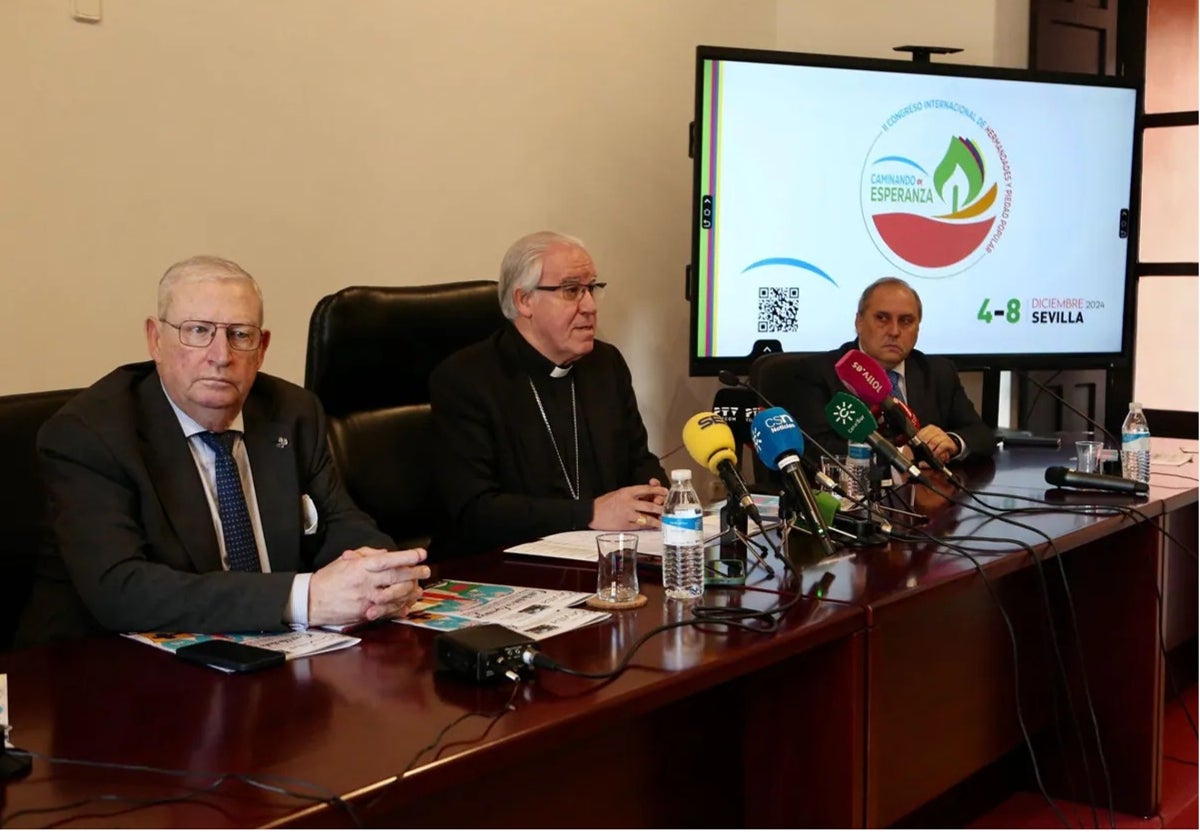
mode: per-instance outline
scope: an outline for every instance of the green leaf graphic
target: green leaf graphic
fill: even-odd
[[[984,175],[982,168],[968,141],[959,137],[952,137],[945,155],[935,169],[933,176],[934,186],[939,196],[944,200],[943,189],[956,170],[961,170],[967,181],[968,193],[962,204],[967,205],[975,199],[983,185]],[[956,190],[951,212],[956,212],[960,207]]]

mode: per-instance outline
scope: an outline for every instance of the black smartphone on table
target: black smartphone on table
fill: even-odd
[[[286,661],[286,655],[282,652],[257,647],[227,640],[210,640],[187,645],[177,649],[176,656],[182,660],[233,672],[251,672],[282,664]]]

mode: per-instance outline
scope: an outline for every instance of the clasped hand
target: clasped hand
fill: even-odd
[[[595,499],[593,503],[593,517],[588,526],[593,529],[614,531],[656,528],[660,526],[667,490],[657,479],[651,478],[648,484],[620,488]]]
[[[397,551],[365,547],[346,551],[334,561],[315,572],[311,578],[309,590],[309,625],[336,625],[402,617],[423,592],[418,582],[430,577],[430,568],[423,563],[427,555],[424,548]]]
[[[927,444],[937,458],[944,464],[957,454],[959,449],[958,445],[950,435],[935,425],[930,424],[922,427],[918,432],[918,437]]]

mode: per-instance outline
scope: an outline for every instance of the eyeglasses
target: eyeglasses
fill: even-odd
[[[589,292],[594,300],[600,300],[607,285],[607,282],[594,282],[590,284],[572,283],[548,286],[540,285],[533,287],[538,290],[557,292],[561,299],[569,303],[579,302],[585,292]]]
[[[239,351],[250,351],[258,349],[262,341],[263,331],[257,326],[245,324],[223,324],[197,320],[186,320],[176,324],[160,318],[159,321],[177,329],[181,343],[186,346],[198,348],[208,347],[212,343],[219,328],[224,328],[229,347]]]

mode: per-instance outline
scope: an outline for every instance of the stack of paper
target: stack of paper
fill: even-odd
[[[504,552],[544,557],[596,562],[598,558],[596,536],[604,532],[593,530],[556,533],[535,541],[508,548]],[[662,557],[663,547],[661,529],[634,531],[638,536],[638,554]],[[705,542],[720,534],[720,515],[715,513],[703,517],[703,533]]]

